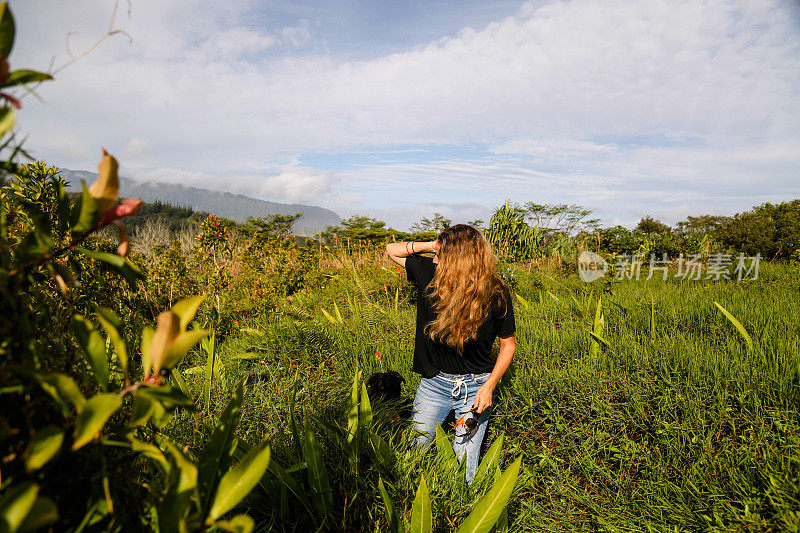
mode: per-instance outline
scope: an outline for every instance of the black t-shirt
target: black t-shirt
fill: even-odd
[[[492,371],[495,362],[492,356],[492,346],[497,336],[504,337],[516,331],[514,314],[510,294],[506,293],[506,306],[498,296],[492,306],[492,310],[488,318],[478,329],[477,338],[466,343],[462,355],[454,348],[442,343],[434,341],[424,332],[425,325],[435,319],[437,315],[424,288],[432,281],[436,266],[431,258],[419,256],[411,256],[406,258],[405,266],[408,280],[414,284],[418,291],[415,347],[412,370],[426,378],[430,378],[441,372],[456,374],[483,373]]]

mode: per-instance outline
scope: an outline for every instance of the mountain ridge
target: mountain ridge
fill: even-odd
[[[204,211],[239,222],[244,222],[247,217],[266,217],[273,214],[289,215],[299,213],[303,215],[293,227],[293,234],[304,236],[311,236],[322,231],[329,225],[338,225],[342,219],[337,213],[325,208],[303,204],[289,204],[253,198],[245,195],[190,186],[160,182],[144,182],[120,176],[120,197],[140,198],[146,202],[162,201],[177,206],[188,206],[199,211]],[[81,179],[90,185],[98,175],[94,172],[79,170],[61,169],[60,175],[71,182],[67,189],[71,192],[79,192],[81,188]]]

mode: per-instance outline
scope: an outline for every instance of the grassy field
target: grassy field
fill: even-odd
[[[762,264],[759,280],[727,281],[635,280],[583,283],[576,273],[526,265],[505,265],[503,270],[516,295],[517,349],[512,366],[499,386],[486,445],[503,437],[504,465],[521,455],[524,463],[508,512],[510,531],[800,531],[800,288],[800,273],[797,265]],[[198,414],[177,418],[167,430],[178,440],[197,444],[208,436],[204,424],[216,418],[239,379],[247,383],[239,436],[252,443],[269,434],[274,458],[285,465],[292,463],[289,411],[294,381],[298,383],[297,404],[323,425],[321,433],[344,530],[383,531],[387,527],[375,469],[349,472],[344,454],[326,436],[325,426],[345,425],[344,404],[358,366],[364,374],[391,369],[406,377],[405,395],[412,399],[420,378],[410,372],[413,347],[414,297],[403,273],[377,253],[324,258],[326,280],[322,289],[297,293],[267,315],[244,317],[239,331],[214,347],[215,368],[205,400],[207,350],[197,350],[180,366],[183,377],[203,408]],[[408,519],[421,472],[431,490],[436,530],[451,530],[486,489],[488,482],[468,488],[436,467],[436,455],[405,451],[410,432],[400,423],[384,417],[382,430],[400,458],[389,473],[381,471],[396,507]],[[262,529],[303,527],[303,510],[294,500],[284,501],[293,518],[289,524],[274,510],[281,505],[265,492],[251,495],[249,512],[260,519]],[[739,319],[753,347],[715,303]],[[598,302],[605,327],[597,330]],[[592,340],[591,329],[608,344]]]

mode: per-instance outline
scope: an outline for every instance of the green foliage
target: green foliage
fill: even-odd
[[[252,233],[256,240],[265,241],[274,238],[281,238],[290,236],[293,224],[302,217],[302,212],[292,215],[273,214],[266,218],[260,218],[248,217],[242,228],[246,233]]]
[[[635,229],[647,234],[658,233],[668,233],[672,230],[669,226],[655,219],[648,215],[642,218],[637,225]]]
[[[142,230],[148,220],[155,220],[165,224],[170,232],[176,233],[187,228],[199,227],[202,221],[208,217],[209,213],[199,211],[195,211],[191,206],[175,206],[171,204],[157,200],[151,203],[143,203],[141,209],[135,214],[126,218],[125,222],[126,226],[133,235]]]
[[[756,207],[751,211],[736,215],[726,224],[717,231],[720,239],[726,244],[749,255],[761,254],[762,257],[769,259],[788,259],[800,249],[800,199],[776,204],[766,203]]]
[[[527,202],[521,209],[525,217],[531,221],[531,225],[543,231],[547,234],[560,234],[571,235],[575,232],[589,232],[597,229],[601,220],[587,218],[593,212],[579,205],[555,204],[538,204],[534,202]]]
[[[372,218],[360,215],[354,215],[342,221],[340,226],[328,226],[324,232],[320,236],[321,240],[330,245],[349,245],[360,246],[364,244],[369,245],[373,245],[385,243],[400,235],[400,232],[391,228],[387,228],[385,222]]]
[[[452,224],[452,220],[445,217],[439,213],[434,213],[432,218],[423,217],[420,221],[411,226],[411,231],[417,233],[425,233],[432,234],[434,237],[445,229],[449,228]]]
[[[490,220],[489,227],[486,232],[486,236],[492,244],[497,254],[502,257],[512,260],[527,260],[541,256],[541,246],[544,240],[544,234],[540,229],[528,225],[525,221],[525,210],[507,202],[501,208],[497,209]]]

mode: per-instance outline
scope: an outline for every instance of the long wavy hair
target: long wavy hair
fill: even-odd
[[[439,260],[434,277],[427,289],[437,315],[436,319],[426,325],[425,333],[435,340],[447,344],[462,354],[465,343],[477,338],[478,329],[488,317],[498,296],[504,304],[508,289],[497,273],[497,259],[486,237],[474,227],[466,224],[459,224],[444,230],[438,237],[439,249],[438,254]]]

